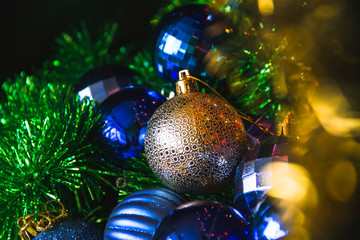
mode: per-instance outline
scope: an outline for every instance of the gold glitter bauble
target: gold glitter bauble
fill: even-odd
[[[157,177],[167,186],[179,192],[197,194],[206,193],[215,191],[224,186],[233,174],[245,150],[247,138],[246,133],[241,117],[231,105],[217,96],[200,92],[191,92],[182,94],[171,99],[162,104],[155,112],[151,118],[147,128],[147,132],[145,142],[145,151],[149,165]]]

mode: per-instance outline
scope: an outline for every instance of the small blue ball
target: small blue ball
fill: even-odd
[[[154,33],[153,55],[154,65],[160,77],[167,82],[175,82],[178,78],[178,72],[186,68],[196,76],[206,76],[205,65],[205,57],[211,48],[218,46],[232,31],[232,24],[226,16],[217,10],[213,9],[206,5],[186,5],[178,8],[164,16],[157,26]]]
[[[105,117],[106,125],[103,132],[104,136],[114,142],[117,146],[117,159],[114,159],[113,163],[119,166],[125,164],[126,160],[132,157],[137,157],[138,153],[144,152],[143,145],[146,132],[146,128],[152,115],[159,106],[166,100],[163,96],[152,90],[136,87],[130,87],[117,92],[105,99],[101,105],[102,111]]]
[[[60,220],[56,222],[46,230],[42,232],[40,232],[37,236],[32,239],[34,240],[64,240],[62,239],[71,240],[102,240],[99,233],[98,229],[97,229],[89,224],[81,221],[65,218],[67,219]]]

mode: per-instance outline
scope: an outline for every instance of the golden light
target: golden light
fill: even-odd
[[[318,200],[317,192],[315,187],[312,181],[311,181],[309,172],[303,167],[297,164],[292,163],[276,162],[272,162],[264,167],[263,171],[271,172],[271,180],[270,178],[267,180],[272,182],[266,184],[272,185],[272,189],[269,191],[268,195],[274,197],[278,199],[282,199],[295,204],[300,207],[313,207],[317,204]]]
[[[347,202],[354,192],[356,187],[357,180],[357,176],[356,171],[353,165],[350,161],[346,160],[338,160],[331,168],[327,174],[326,179],[326,188],[329,195],[335,200],[342,202]]]
[[[337,16],[340,12],[340,7],[338,6],[322,5],[318,7],[317,8],[315,11],[315,16],[319,18],[325,18],[323,19],[330,18]]]
[[[360,135],[360,119],[351,116],[355,115],[350,111],[350,106],[347,100],[343,94],[340,90],[335,84],[328,83],[326,84],[321,84],[316,92],[313,96],[309,98],[309,102],[321,124],[325,129],[325,130],[334,135],[347,137],[356,136]]]
[[[274,9],[274,5],[273,0],[258,0],[258,6],[260,13],[264,16],[269,16],[273,14]]]

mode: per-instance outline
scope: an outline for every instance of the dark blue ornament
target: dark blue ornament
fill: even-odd
[[[254,131],[252,132],[252,136],[256,136],[257,139],[261,139],[260,143],[256,145],[245,154],[244,157],[237,167],[234,180],[235,198],[235,206],[246,218],[250,222],[255,212],[257,204],[261,202],[268,192],[272,187],[271,183],[272,173],[267,167],[265,171],[265,166],[274,162],[281,162],[288,165],[289,160],[294,163],[295,157],[290,152],[293,147],[300,145],[296,137],[290,136],[288,135],[292,124],[288,123],[279,123],[273,128],[274,124],[270,124],[265,118],[262,125],[268,128],[272,128],[276,135],[276,136],[267,135]]]
[[[283,218],[286,211],[286,205],[282,205],[277,199],[266,197],[263,201],[258,204],[256,212],[252,221],[251,235],[253,240],[272,240],[279,239],[287,235],[288,235],[290,227],[290,220],[294,215],[297,211],[292,211],[292,216],[289,216],[289,210],[287,218]]]
[[[98,229],[87,223],[77,220],[76,220],[66,218],[55,223],[45,231],[39,233],[33,240],[64,240],[62,239],[71,240],[102,240],[99,233]]]
[[[151,240],[158,226],[162,219],[178,206],[186,202],[184,197],[169,189],[161,188],[153,188],[144,190],[138,191],[128,196],[121,202],[117,205],[109,217],[107,223],[104,234],[104,240],[117,240],[128,239]]]
[[[133,73],[130,69],[119,64],[110,64],[108,65],[102,66],[94,69],[88,72],[81,77],[75,85],[75,91],[77,92],[81,99],[87,97],[94,100],[99,103],[100,103],[109,96],[123,89],[128,87],[133,86],[134,82]]]
[[[113,163],[117,165],[121,165],[126,162],[127,159],[131,157],[136,157],[138,153],[143,152],[143,145],[146,133],[146,129],[149,120],[155,111],[166,99],[155,91],[149,90],[142,88],[126,88],[106,98],[100,106],[105,116],[106,126],[104,129],[104,136],[114,142],[117,146],[117,152],[118,159],[114,159]]]
[[[165,240],[169,239],[176,240],[192,240],[215,239],[228,240],[239,239],[244,240],[248,239],[250,233],[243,217],[236,209],[221,203],[213,201],[193,201],[182,205],[172,212],[162,221],[157,230],[154,237],[154,240]]]
[[[206,5],[187,5],[178,8],[164,16],[155,29],[153,49],[153,55],[154,65],[160,77],[166,81],[171,82],[176,82],[179,70],[187,69],[195,75],[200,76],[206,76],[205,66],[206,64],[205,57],[209,50],[219,45],[232,30],[231,23],[227,17],[216,9],[213,9]]]

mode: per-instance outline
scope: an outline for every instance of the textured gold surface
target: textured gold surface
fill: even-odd
[[[162,104],[155,112],[150,120],[145,141],[145,152],[150,166],[158,178],[167,186],[177,191],[184,193],[203,193],[215,191],[225,185],[235,170],[241,158],[246,146],[246,132],[240,116],[231,105],[216,96],[200,92],[182,94],[171,99]]]

